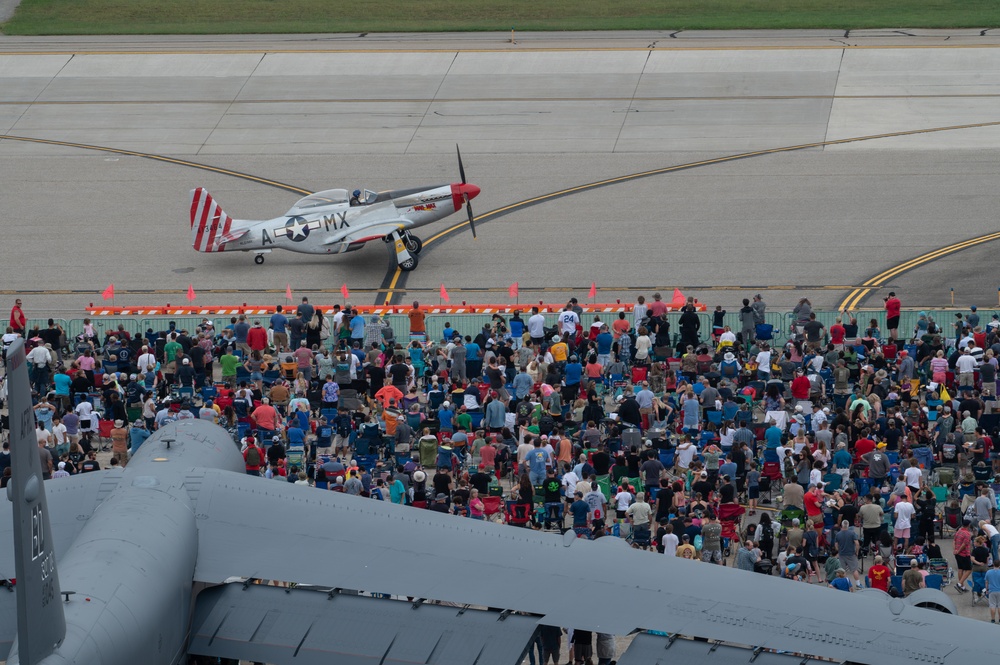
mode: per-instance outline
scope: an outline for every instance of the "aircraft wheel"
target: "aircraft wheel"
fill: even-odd
[[[405,245],[408,252],[412,254],[419,254],[422,249],[422,241],[417,237],[412,235],[408,235],[405,241]]]
[[[410,258],[400,263],[399,267],[402,271],[407,272],[414,270],[418,264],[418,260],[416,256],[411,256]]]
[[[264,263],[264,256],[261,254],[257,254],[254,259],[254,262],[259,265]]]

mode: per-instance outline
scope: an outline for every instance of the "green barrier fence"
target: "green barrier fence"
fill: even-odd
[[[140,318],[118,317],[89,317],[92,324],[100,339],[120,325],[132,335],[141,335],[150,329],[156,332],[167,330],[169,322],[175,322],[176,329],[194,332],[206,316],[177,317],[173,316]],[[484,326],[493,324],[493,314],[433,314],[426,317],[426,329],[430,338],[439,340],[447,324],[463,335],[476,336]],[[783,344],[788,338],[794,317],[791,311],[766,312],[765,319],[772,327],[775,344]],[[924,311],[939,325],[945,338],[954,338],[956,315],[966,316],[969,309],[935,309]],[[871,320],[875,319],[885,338],[887,334],[885,311],[880,309],[866,309],[853,312],[858,321],[859,333],[863,335]],[[409,335],[409,321],[407,315],[395,314],[381,317],[392,327],[397,340],[405,344]],[[903,310],[898,335],[906,340],[912,336],[920,314],[919,310]],[[69,341],[83,332],[85,318],[73,319],[55,319],[56,323],[62,326]],[[597,317],[608,325],[618,318],[617,313],[584,313],[582,322],[586,329]],[[838,317],[845,318],[840,312],[826,310],[814,310],[819,321],[829,330]],[[701,340],[707,340],[711,332],[712,313],[698,313],[701,324],[699,336]],[[723,322],[737,332],[741,330],[738,311],[728,311]],[[979,309],[980,325],[985,327],[995,314],[1000,316],[999,309]],[[679,313],[670,312],[667,316],[673,336],[679,333]],[[210,317],[217,331],[230,324],[230,315]],[[47,327],[47,319],[31,319],[28,323],[29,329]],[[556,327],[558,313],[545,313],[547,327]],[[267,326],[269,315],[247,317],[250,322],[257,320]],[[531,312],[522,312],[525,325]],[[631,324],[634,317],[629,311],[625,317]],[[504,312],[502,316],[508,322],[511,315]]]

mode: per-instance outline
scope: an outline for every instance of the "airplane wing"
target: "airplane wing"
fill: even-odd
[[[53,536],[54,551],[58,560],[62,558],[96,508],[118,485],[122,477],[122,469],[117,469],[78,474],[69,478],[44,481]],[[4,499],[0,508],[0,579],[15,578],[14,561],[12,504]]]
[[[537,617],[512,615],[501,618],[500,612],[425,604],[413,606],[409,603],[315,590],[290,592],[274,586],[230,584],[203,591],[198,598],[193,618],[189,653],[205,656],[232,658],[283,665],[287,663],[296,665],[369,664],[434,663],[438,665],[511,665],[517,661],[536,628]]]
[[[630,549],[619,539],[609,537],[593,542],[488,523],[221,471],[206,471],[198,497],[199,551],[194,578],[199,582],[221,584],[233,576],[279,580],[535,614],[539,623],[623,635],[642,629],[872,665],[903,665],[915,662],[957,665],[1000,655],[1000,645],[981,639],[982,624],[915,606],[883,594],[838,592],[828,588]],[[688,650],[711,646],[704,643],[682,644],[664,636],[657,641],[660,657],[670,648],[670,662],[684,662]],[[369,637],[361,631],[340,648],[352,648]],[[267,654],[251,655],[241,651],[239,657],[266,660]],[[655,663],[659,660],[635,658],[634,663]],[[737,662],[722,658],[692,662]],[[645,638],[638,648],[651,648]]]
[[[384,236],[393,231],[411,226],[413,222],[400,216],[397,209],[392,201],[387,201],[368,206],[359,214],[351,219],[349,227],[343,227],[336,233],[323,240],[323,246],[344,242],[356,242],[370,240]]]

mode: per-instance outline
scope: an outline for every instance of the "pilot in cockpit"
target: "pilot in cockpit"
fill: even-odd
[[[362,201],[360,200],[361,192],[359,189],[355,189],[352,193],[349,202],[349,206],[353,207],[362,205]]]

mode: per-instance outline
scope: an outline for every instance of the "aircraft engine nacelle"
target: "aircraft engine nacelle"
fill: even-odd
[[[955,615],[959,614],[951,598],[941,591],[937,589],[924,588],[914,592],[904,599],[909,604],[914,606]]]

